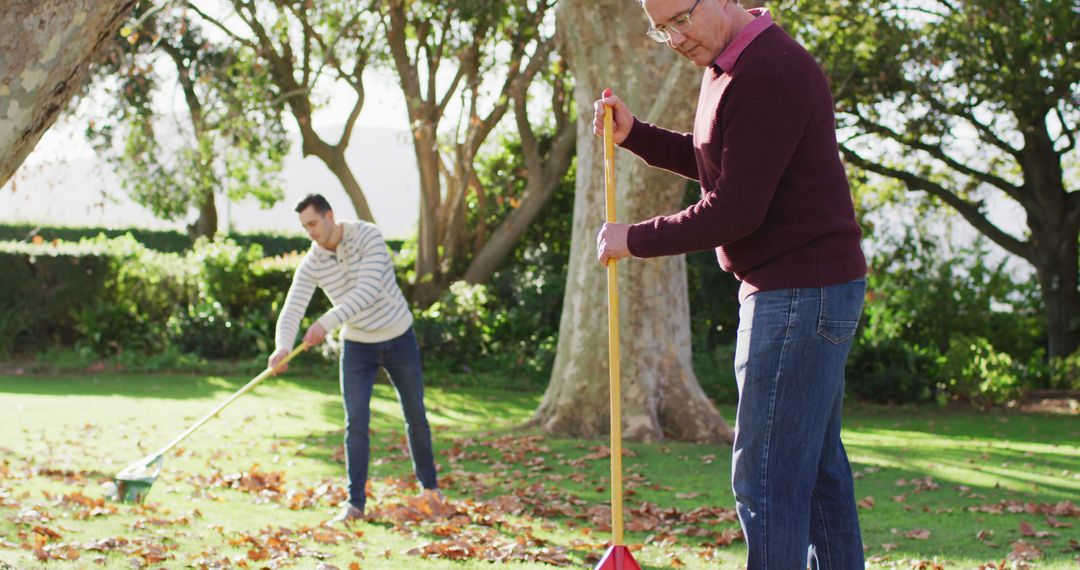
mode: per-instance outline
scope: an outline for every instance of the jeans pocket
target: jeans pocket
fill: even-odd
[[[850,340],[855,334],[861,315],[866,286],[865,281],[860,279],[848,283],[821,288],[820,311],[817,326],[817,333],[835,345],[840,345]]]
[[[858,325],[858,321],[845,321],[819,320],[817,333],[835,345],[841,344],[853,337]]]

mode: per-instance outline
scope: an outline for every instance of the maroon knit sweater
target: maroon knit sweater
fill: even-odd
[[[731,71],[724,71],[714,65],[704,70],[693,134],[677,133],[637,120],[622,145],[651,165],[700,181],[703,199],[681,212],[631,225],[627,247],[636,258],[672,255],[716,248],[720,266],[741,280],[740,301],[757,290],[803,287],[822,287],[846,282],[866,275],[866,262],[860,247],[861,230],[855,219],[854,208],[836,140],[832,98],[826,78],[812,56],[781,28],[774,24],[763,31],[744,50]]]

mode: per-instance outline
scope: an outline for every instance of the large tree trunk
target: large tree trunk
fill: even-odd
[[[1080,270],[1078,235],[1080,228],[1080,205],[1066,188],[1060,157],[1046,128],[1046,112],[1040,112],[1022,120],[1025,144],[1021,152],[1022,162],[1026,185],[1033,189],[1033,201],[1027,209],[1031,244],[1029,260],[1036,268],[1045,307],[1047,320],[1048,354],[1051,358],[1068,356],[1080,348]]]
[[[132,0],[101,2],[93,0],[5,0],[0,8],[0,92],[0,186],[7,182],[84,82],[90,65],[99,49],[111,39],[136,3]]]
[[[613,34],[609,31],[644,29],[648,21],[636,3],[623,0],[568,0],[560,5],[558,16],[562,45],[575,72],[578,115],[577,175],[571,255],[556,359],[550,385],[532,421],[549,433],[565,436],[595,438],[607,433],[609,424],[605,270],[595,260],[595,236],[604,220],[604,202],[601,141],[592,134],[593,101],[603,88],[611,86],[640,118],[683,130],[691,128],[700,74],[689,63],[677,60],[674,52],[637,34]],[[641,442],[670,438],[702,442],[732,441],[732,432],[704,394],[692,370],[688,299],[684,256],[619,263],[624,438]],[[684,195],[685,179],[650,168],[625,152],[617,150],[618,220],[635,221],[678,210]]]
[[[1048,352],[1051,357],[1065,357],[1075,352],[1080,343],[1080,294],[1077,290],[1078,265],[1076,260],[1077,247],[1061,247],[1061,249],[1071,249],[1073,258],[1045,258],[1042,265],[1036,269],[1044,302],[1047,322]],[[1071,241],[1075,244],[1074,237]]]

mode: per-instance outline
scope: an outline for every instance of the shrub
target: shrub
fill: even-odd
[[[1007,354],[997,351],[986,338],[962,336],[952,339],[944,360],[943,390],[954,396],[980,403],[1001,404],[1019,395],[1020,381],[1017,369],[1011,357]]]
[[[917,345],[896,337],[874,337],[864,329],[853,345],[846,369],[846,391],[860,400],[886,403],[926,402],[934,399],[937,381],[941,376],[942,357],[935,347]]]
[[[1067,357],[1055,359],[1050,363],[1048,376],[1050,380],[1049,384],[1045,387],[1053,389],[1076,390],[1080,390],[1080,349]]]
[[[1016,394],[1018,389],[1036,386],[1045,379],[1039,368],[1045,336],[1037,292],[1030,280],[1018,279],[1003,261],[993,262],[984,238],[967,247],[951,250],[940,240],[909,231],[905,236],[883,244],[871,263],[863,322],[849,358],[847,373],[849,391],[861,399],[889,402],[916,402],[953,396],[982,401],[1000,402]]]

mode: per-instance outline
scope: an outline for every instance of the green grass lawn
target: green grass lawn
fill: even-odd
[[[592,566],[607,540],[608,464],[601,441],[558,440],[512,429],[530,415],[541,395],[485,390],[428,390],[429,417],[435,433],[440,475],[451,505],[432,514],[417,500],[396,400],[389,386],[379,384],[374,397],[370,511],[379,515],[375,521],[335,529],[319,526],[336,512],[345,484],[341,445],[343,412],[335,380],[274,378],[242,398],[171,453],[144,506],[103,503],[104,483],[126,464],[158,448],[240,386],[247,378],[188,376],[74,375],[0,377],[0,569],[101,567],[488,568],[492,561],[536,569],[552,563]],[[1080,496],[1080,424],[1076,416],[874,407],[848,410],[845,439],[853,465],[869,567],[882,568],[976,568],[1011,558],[1006,567],[1024,567],[1023,557],[1037,568],[1077,568],[1080,552],[1077,503]],[[728,481],[729,447],[668,443],[629,445],[625,465],[628,542],[642,546],[634,555],[646,567],[738,568],[744,557]]]

